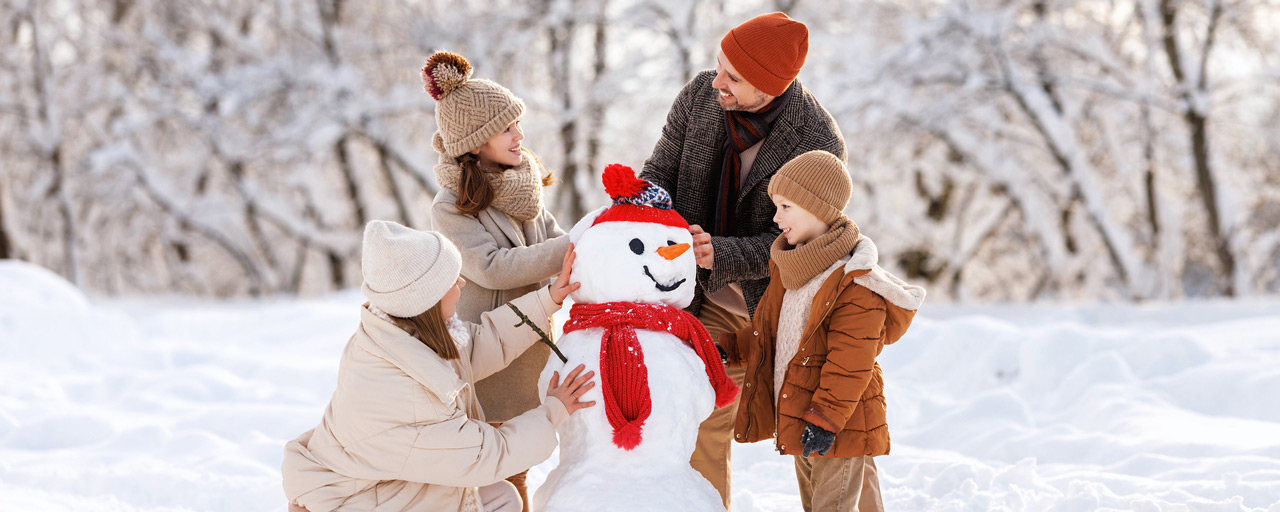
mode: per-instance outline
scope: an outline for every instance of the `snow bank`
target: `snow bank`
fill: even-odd
[[[878,459],[887,510],[1008,510],[1261,511],[1280,511],[1280,301],[1253,300],[1149,306],[1007,307],[925,307],[907,337],[884,352],[893,454]],[[278,471],[283,443],[316,424],[332,390],[340,351],[357,323],[360,296],[354,291],[312,300],[208,302],[179,299],[93,301],[50,272],[24,263],[0,260],[0,510],[47,511],[284,511]],[[734,511],[795,511],[800,507],[790,459],[774,454],[768,444],[734,446]],[[555,458],[531,470],[530,484],[537,487],[555,463]]]

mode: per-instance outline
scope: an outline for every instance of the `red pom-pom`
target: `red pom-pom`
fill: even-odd
[[[737,397],[739,393],[739,388],[736,383],[731,380],[721,381],[721,385],[716,386],[715,393],[716,397],[715,406],[718,409],[726,406],[732,403]]]
[[[613,198],[632,196],[641,192],[646,185],[646,182],[636,178],[633,168],[615,163],[607,166],[604,171],[602,179],[606,192]]]
[[[637,422],[629,422],[613,432],[613,441],[616,446],[628,451],[633,450],[640,442],[642,438],[641,428]]]

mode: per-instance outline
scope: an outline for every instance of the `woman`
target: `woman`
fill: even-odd
[[[459,277],[460,258],[456,249],[438,233],[417,231],[392,222],[372,221],[365,229],[362,258],[363,292],[369,302],[362,306],[360,326],[346,346],[340,363],[337,387],[319,425],[286,445],[282,470],[284,488],[292,511],[518,511],[524,506],[514,486],[502,480],[546,460],[557,445],[555,428],[573,413],[594,403],[577,400],[595,385],[579,366],[560,383],[557,374],[548,389],[546,403],[495,427],[485,422],[473,392],[474,381],[507,366],[540,337],[508,306],[482,315],[479,324],[459,321],[453,313],[466,282]],[[562,280],[512,301],[539,330],[550,330],[549,318],[578,284],[569,282],[574,253],[569,251],[563,261]]]

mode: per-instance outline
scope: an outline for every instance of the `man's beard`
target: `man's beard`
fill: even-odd
[[[734,96],[735,104],[731,105],[726,105],[723,97],[717,96],[717,101],[724,110],[729,111],[748,111],[755,110],[767,104],[768,97],[762,93],[757,92],[757,96],[751,104],[744,104],[738,96]]]

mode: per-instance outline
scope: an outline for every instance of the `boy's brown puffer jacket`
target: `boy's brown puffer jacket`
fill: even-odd
[[[801,434],[808,422],[838,434],[826,458],[887,455],[890,447],[881,370],[875,359],[885,345],[894,343],[905,333],[925,295],[924,288],[910,285],[877,266],[878,252],[873,242],[863,236],[843,269],[830,275],[815,296],[798,351],[788,365],[778,399],[780,406],[775,410],[773,392],[775,338],[784,291],[775,263],[770,262],[771,281],[755,313],[751,326],[720,340],[732,366],[746,364],[746,376],[735,424],[734,441],[746,443],[775,438],[775,448],[782,454],[802,454]]]

